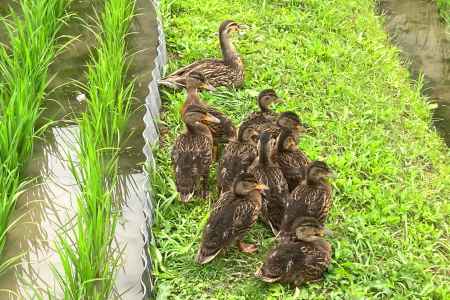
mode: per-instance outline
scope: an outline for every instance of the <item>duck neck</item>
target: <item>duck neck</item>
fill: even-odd
[[[262,101],[258,101],[258,104],[261,111],[262,112],[266,113],[271,111],[267,104],[265,103],[260,102]]]
[[[222,31],[219,35],[220,43],[223,57],[224,61],[227,65],[234,66],[238,66],[240,62],[240,58],[234,46],[231,41],[230,37],[226,31]]]
[[[270,160],[270,155],[268,147],[268,145],[267,143],[262,145],[261,146],[259,150],[259,163],[262,165],[266,165],[266,166],[270,165],[271,161]]]
[[[199,99],[198,90],[197,88],[192,86],[188,86],[187,89],[187,100],[192,103],[199,103]]]

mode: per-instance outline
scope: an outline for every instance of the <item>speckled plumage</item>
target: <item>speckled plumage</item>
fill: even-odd
[[[240,128],[244,128],[251,127],[258,131],[260,133],[270,126],[276,126],[276,121],[279,116],[276,112],[270,111],[262,112],[264,111],[260,111],[258,112],[252,112],[242,123],[240,127]]]
[[[218,169],[218,183],[219,191],[225,192],[231,189],[233,182],[237,175],[248,170],[248,169],[255,159],[257,155],[256,146],[238,141],[230,141],[225,147],[222,158],[219,162]]]
[[[269,187],[269,190],[264,193],[263,197],[261,215],[261,219],[270,226],[274,234],[277,234],[281,224],[284,213],[284,207],[286,199],[289,195],[288,185],[279,166],[272,161],[271,154],[274,146],[274,142],[270,137],[270,135],[263,133],[260,137],[258,148],[259,152],[258,157],[254,164],[250,167],[250,171],[258,181]]]
[[[251,172],[255,175],[256,179],[269,187],[269,190],[264,193],[263,197],[261,213],[261,219],[270,226],[275,235],[280,228],[284,213],[285,200],[289,197],[289,192],[287,183],[280,168],[277,166],[270,166],[258,165],[251,169]]]
[[[311,174],[311,169],[318,165],[326,168],[322,170],[326,174],[331,172],[325,164],[321,162],[315,161],[309,164],[306,172],[306,176],[302,181],[292,192],[286,204],[286,209],[281,228],[282,233],[287,232],[296,218],[299,216],[303,216],[312,217],[318,220],[322,224],[325,222],[332,204],[332,191],[331,187],[324,179],[314,178]]]
[[[262,267],[258,276],[262,277],[266,282],[276,282],[293,284],[295,286],[300,286],[304,283],[309,282],[315,282],[321,280],[331,261],[331,246],[325,239],[320,239],[312,242],[298,240],[283,242],[270,251]]]
[[[215,204],[213,209],[204,228],[201,245],[197,257],[198,263],[206,263],[213,259],[221,250],[230,246],[235,241],[241,240],[244,236],[256,222],[261,209],[261,197],[260,193],[256,191],[248,196],[241,196],[234,193],[234,191],[229,191],[221,194],[219,199]]]
[[[212,163],[212,149],[213,145],[212,140],[210,137],[203,135],[193,135],[187,132],[178,137],[175,142],[172,151],[172,162],[174,169],[177,191],[181,194],[192,194],[196,191],[196,187],[203,177],[208,177],[210,167]]]
[[[280,152],[276,154],[275,160],[279,165],[286,180],[288,184],[289,190],[290,192],[294,190],[301,182],[303,175],[298,169],[303,169],[307,166],[310,161],[308,157],[300,150],[292,152]]]

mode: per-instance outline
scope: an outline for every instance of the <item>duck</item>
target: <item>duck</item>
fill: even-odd
[[[241,128],[252,127],[256,129],[259,133],[263,131],[266,127],[272,125],[276,125],[276,122],[279,116],[279,114],[270,109],[271,104],[276,103],[282,102],[282,100],[277,94],[274,89],[265,89],[259,93],[257,100],[260,111],[253,112],[244,119],[240,126]]]
[[[280,114],[275,124],[271,124],[262,131],[269,133],[272,139],[277,139],[281,132],[283,128],[286,129],[291,130],[296,138],[307,130],[308,126],[306,124],[302,123],[300,119],[296,113],[291,111],[287,111]]]
[[[225,146],[222,157],[218,165],[218,190],[222,193],[231,189],[233,181],[240,173],[247,172],[249,168],[256,158],[257,154],[256,148],[258,141],[259,134],[254,128],[250,127],[245,128],[239,127],[238,136],[236,140],[232,140]]]
[[[307,283],[318,282],[322,279],[331,262],[332,248],[330,244],[324,237],[328,232],[321,223],[316,219],[311,217],[300,216],[296,219],[294,237],[282,241],[271,250],[268,253],[261,268],[254,274],[263,281],[269,283],[284,283],[299,287]]]
[[[319,222],[323,224],[327,217],[332,204],[332,190],[331,186],[328,182],[328,178],[334,176],[332,171],[324,161],[313,161],[308,164],[303,178],[300,184],[292,192],[286,203],[286,208],[281,227],[280,235],[282,236],[287,233],[293,222],[298,215],[302,215],[316,218]]]
[[[235,178],[232,190],[221,194],[219,199],[214,205],[207,222],[203,229],[203,234],[199,249],[196,258],[197,264],[206,264],[213,260],[222,250],[227,248],[235,242],[240,251],[247,253],[254,253],[258,247],[254,244],[247,244],[242,241],[246,234],[256,222],[261,209],[262,202],[261,193],[268,188],[263,184],[257,181],[253,175],[248,173],[242,173]]]
[[[284,205],[287,197],[289,197],[289,191],[287,182],[280,168],[272,159],[272,154],[274,150],[276,141],[272,139],[269,133],[263,132],[260,136],[257,148],[258,155],[253,164],[250,166],[249,171],[254,174],[257,180],[269,187],[269,191],[266,191],[263,196],[263,202],[261,213],[261,220],[269,226],[274,234],[277,235],[279,230],[284,213]]]
[[[180,111],[182,115],[190,105],[199,105],[204,106],[208,113],[218,118],[221,122],[219,123],[209,123],[207,124],[212,134],[213,138],[214,150],[213,152],[214,162],[219,156],[218,150],[219,144],[225,144],[231,139],[236,136],[236,128],[231,119],[222,112],[202,101],[199,95],[199,90],[203,89],[211,91],[215,89],[208,81],[206,77],[201,73],[197,71],[193,71],[187,75],[187,94],[186,99],[182,106]]]
[[[306,167],[311,161],[306,155],[306,154],[299,149],[297,145],[298,141],[294,133],[290,129],[283,128],[280,134],[277,139],[275,158],[274,159],[279,165],[288,184],[289,192],[292,192],[300,183],[303,177],[304,171]]]
[[[247,28],[247,26],[231,20],[224,20],[219,27],[219,38],[222,55],[222,59],[205,59],[197,61],[176,71],[159,81],[159,85],[174,89],[182,89],[186,87],[186,75],[193,71],[197,71],[203,73],[211,85],[215,87],[223,86],[227,87],[242,88],[244,81],[244,65],[242,60],[235,48],[230,37],[232,33],[241,31]]]
[[[208,197],[208,176],[212,161],[213,140],[211,132],[205,123],[220,123],[220,120],[209,113],[203,106],[195,105],[191,105],[186,110],[182,116],[182,118],[186,126],[186,131],[177,137],[174,143],[171,154],[172,164],[175,177],[176,188],[180,196],[182,202],[189,202],[194,194],[198,195],[202,198]],[[197,187],[200,183],[200,188]]]

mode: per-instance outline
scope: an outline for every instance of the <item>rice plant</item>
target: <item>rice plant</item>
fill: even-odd
[[[80,137],[79,165],[72,165],[73,171],[81,190],[78,200],[78,212],[73,243],[69,237],[71,232],[62,235],[58,245],[59,255],[64,268],[57,272],[58,282],[64,293],[64,299],[109,299],[113,289],[116,270],[120,258],[118,249],[112,247],[117,217],[114,211],[113,194],[116,184],[118,169],[118,155],[124,130],[129,116],[133,90],[133,82],[125,83],[128,65],[125,42],[134,12],[134,2],[126,0],[109,0],[105,4],[102,14],[98,18],[97,31],[93,30],[97,38],[98,45],[88,66],[86,92],[88,96],[87,109],[79,121]]]
[[[43,128],[36,128],[36,123],[41,113],[46,88],[49,81],[47,71],[49,66],[62,48],[58,43],[57,33],[68,16],[65,11],[71,0],[24,0],[20,2],[22,18],[12,11],[9,19],[2,19],[2,23],[6,27],[10,43],[10,49],[0,48],[0,77],[2,81],[0,92],[0,258],[5,248],[7,233],[10,227],[10,216],[15,207],[16,201],[26,181],[23,175],[24,166],[32,152],[34,138],[42,132]]]

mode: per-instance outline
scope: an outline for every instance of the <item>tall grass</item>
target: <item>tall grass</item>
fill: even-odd
[[[19,17],[13,10],[9,19],[2,19],[2,23],[6,27],[10,41],[10,49],[0,48],[0,77],[2,81],[0,92],[0,258],[5,248],[7,233],[10,227],[10,217],[25,182],[23,175],[24,166],[32,152],[34,138],[43,130],[35,127],[42,110],[41,106],[45,95],[45,90],[49,80],[47,72],[50,65],[62,47],[57,44],[57,34],[68,15],[64,12],[71,0],[22,0],[20,5],[23,16]]]
[[[383,20],[374,14],[377,1],[369,0],[234,0],[184,1],[162,0],[168,48],[173,58],[169,67],[170,71],[201,58],[220,56],[218,41],[214,35],[221,20],[230,19],[252,26],[245,35],[236,38],[236,47],[242,55],[246,69],[246,81],[243,89],[202,94],[205,100],[225,112],[238,124],[249,112],[257,109],[255,98],[261,89],[273,87],[285,101],[277,107],[281,111],[294,109],[311,128],[311,132],[300,140],[300,147],[313,159],[324,159],[339,174],[334,182],[333,206],[327,224],[335,234],[330,240],[333,246],[333,260],[323,282],[294,289],[284,285],[263,283],[253,275],[275,241],[269,229],[258,223],[245,238],[260,245],[258,253],[247,255],[231,249],[206,266],[198,266],[194,261],[201,237],[201,230],[208,217],[209,207],[208,202],[200,201],[186,205],[178,202],[170,161],[170,150],[174,140],[184,127],[178,112],[186,97],[184,92],[166,94],[162,119],[167,129],[160,149],[155,154],[157,165],[152,182],[155,202],[154,246],[152,250],[157,294],[163,299],[448,299],[449,250],[448,227],[450,184],[449,152],[431,126],[431,108],[420,94],[421,82],[411,83],[408,71],[401,65],[398,50],[390,47],[382,25]]]
[[[125,79],[127,73],[126,40],[128,30],[134,14],[134,1],[122,0],[108,0],[105,4],[102,14],[98,16],[97,33],[94,29],[98,44],[88,68],[86,91],[88,95],[87,110],[79,120],[80,136],[79,165],[71,167],[81,189],[78,199],[78,211],[74,242],[66,235],[61,237],[58,249],[64,270],[57,272],[58,281],[64,292],[64,299],[109,299],[113,289],[116,270],[119,260],[119,251],[112,246],[117,217],[114,211],[113,194],[116,184],[118,169],[118,155],[125,126],[129,117],[133,90],[133,82],[126,84]]]

